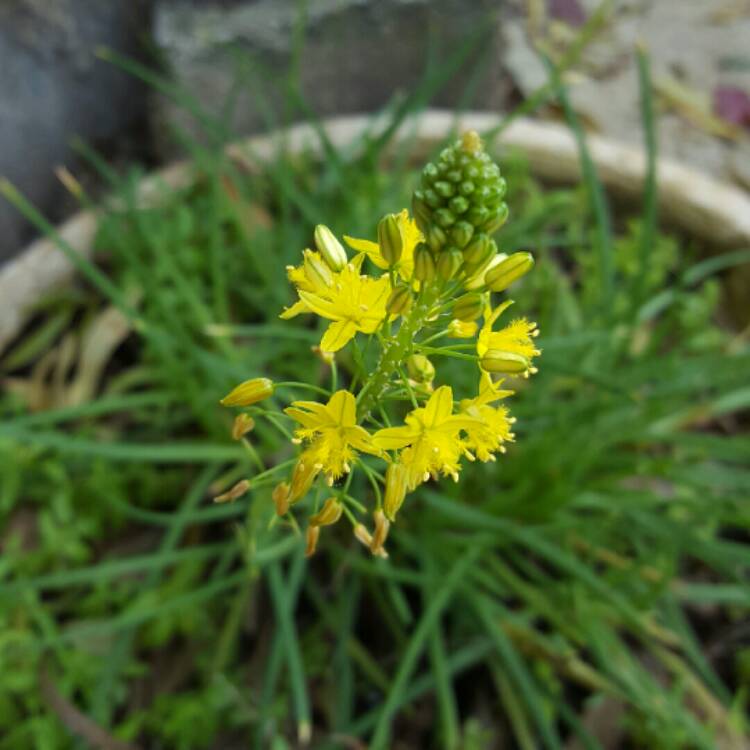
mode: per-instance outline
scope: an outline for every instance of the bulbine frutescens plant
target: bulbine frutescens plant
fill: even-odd
[[[534,374],[536,325],[520,317],[496,331],[495,324],[513,301],[493,302],[493,293],[503,292],[534,265],[530,253],[501,254],[490,236],[506,222],[505,182],[476,133],[468,132],[424,168],[420,186],[413,194],[412,211],[386,215],[378,224],[376,241],[345,237],[351,257],[329,229],[321,224],[314,231],[316,250],[304,249],[301,265],[287,269],[299,299],[279,316],[286,320],[308,312],[330,321],[320,342],[319,355],[331,365],[332,389],[323,401],[293,401],[282,413],[296,424],[293,441],[301,450],[288,479],[277,484],[272,494],[278,516],[285,517],[303,506],[308,513],[306,536],[308,556],[315,551],[321,528],[347,517],[357,538],[376,555],[386,556],[384,541],[407,494],[424,482],[443,476],[458,480],[462,460],[493,461],[513,437],[513,419],[501,402],[514,392],[504,388],[506,378]],[[221,401],[227,407],[253,407],[235,419],[234,438],[244,438],[259,413],[280,424],[279,413],[251,406],[274,394],[275,384],[269,378],[254,378],[239,385]],[[477,389],[456,402],[451,384],[440,383],[432,359],[451,356],[476,369]],[[372,485],[372,527],[364,519],[367,499],[349,494],[353,474],[360,469]],[[346,388],[337,388],[336,356],[348,346],[358,366]],[[233,499],[245,492],[253,480],[245,480],[218,499]],[[379,351],[372,367],[366,368],[364,352],[375,345]]]

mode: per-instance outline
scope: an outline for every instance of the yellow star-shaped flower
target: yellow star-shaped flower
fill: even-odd
[[[494,311],[487,307],[484,316],[484,322],[477,339],[477,353],[480,359],[490,350],[517,355],[525,359],[527,363],[526,375],[537,371],[532,364],[533,357],[537,356],[542,353],[535,346],[533,340],[538,334],[536,324],[524,318],[515,319],[510,324],[498,331],[493,331],[492,326],[500,315],[511,305],[512,301],[508,300],[500,305]]]
[[[289,281],[294,284],[299,291],[303,291],[324,294],[333,282],[333,273],[318,252],[307,249],[303,251],[303,262],[298,266],[288,266],[286,270]],[[303,301],[299,300],[290,307],[285,309],[279,316],[283,319],[290,319],[301,313],[308,313],[312,311]]]
[[[411,280],[414,266],[414,250],[417,244],[423,240],[423,236],[416,223],[409,215],[408,210],[404,209],[397,215],[397,219],[403,243],[401,258],[395,265],[396,272],[406,281]],[[383,256],[377,243],[372,241],[344,236],[345,242],[354,250],[366,256],[380,269],[388,269],[389,265]]]
[[[378,447],[388,450],[401,450],[400,459],[407,472],[407,485],[411,491],[431,476],[437,477],[438,473],[458,479],[459,461],[464,450],[459,434],[461,430],[467,430],[478,425],[477,419],[463,415],[453,415],[453,396],[451,386],[441,386],[430,397],[424,407],[415,409],[406,417],[404,426],[381,429],[373,435],[373,441]]]
[[[365,429],[357,424],[355,397],[347,390],[340,390],[333,394],[326,405],[311,401],[296,401],[284,411],[302,426],[295,431],[296,438],[302,441],[308,441],[309,445],[300,458],[300,462],[316,473],[323,471],[331,483],[350,470],[351,461],[357,456],[357,450],[377,455],[382,452],[373,442],[371,437]]]
[[[494,452],[504,452],[503,442],[514,440],[511,426],[514,421],[505,407],[494,407],[489,404],[511,395],[514,391],[498,389],[501,383],[494,383],[488,373],[482,373],[479,385],[479,393],[475,398],[462,400],[459,405],[462,413],[475,419],[475,424],[466,428],[467,436],[463,443],[467,457],[471,459],[475,457],[484,462],[495,460]]]
[[[299,298],[307,310],[332,321],[321,340],[320,347],[323,352],[336,352],[346,345],[358,332],[371,334],[376,330],[387,315],[386,306],[390,291],[390,283],[387,276],[376,279],[360,274],[355,265],[350,263],[341,272],[331,272],[332,278],[330,285],[320,286],[313,290],[299,288]],[[288,317],[288,311],[281,316]]]

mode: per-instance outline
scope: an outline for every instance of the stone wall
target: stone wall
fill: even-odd
[[[304,53],[298,57],[301,94],[306,103],[296,110],[294,118],[302,118],[306,107],[320,115],[376,110],[398,94],[412,91],[428,65],[439,67],[474,36],[485,40],[481,77],[469,86],[473,56],[433,101],[448,105],[463,103],[493,109],[503,105],[509,86],[501,71],[496,19],[505,0],[308,0],[306,18],[302,19],[298,0],[47,0],[0,0],[0,171],[54,221],[75,205],[53,174],[57,165],[77,166],[70,140],[75,137],[102,148],[107,158],[114,158],[124,139],[148,138],[139,156],[152,153],[159,161],[173,156],[175,141],[171,134],[176,126],[192,137],[205,137],[205,131],[185,109],[154,93],[95,54],[99,46],[110,47],[127,56],[157,61],[227,130],[238,135],[264,129],[283,120],[288,93],[284,88],[284,73],[294,64],[296,45],[301,39]],[[0,262],[13,255],[33,234],[32,228],[0,197]],[[227,99],[233,100],[232,117],[224,115]]]
[[[221,9],[211,3],[165,2],[157,5],[154,20],[154,37],[176,81],[194,96],[212,116],[229,110],[230,114],[223,122],[234,132],[245,133],[270,128],[284,118],[284,101],[290,101],[284,75],[297,64],[300,93],[305,104],[297,106],[298,118],[306,107],[318,115],[374,111],[386,105],[396,94],[414,91],[427,72],[445,65],[464,48],[471,50],[461,71],[440,88],[433,103],[451,105],[462,103],[493,110],[506,103],[509,79],[503,75],[497,20],[505,3],[499,0],[315,0],[307,3],[307,14],[301,18],[298,1],[256,0]],[[179,126],[193,136],[204,134],[199,124],[180,106],[159,97],[154,105],[161,122]],[[471,74],[481,65],[482,72],[470,87]]]
[[[145,89],[136,80],[97,58],[95,54],[97,46],[104,45],[131,56],[139,53],[149,26],[145,2],[129,0],[0,0],[0,175],[8,179],[54,220],[59,218],[65,201],[65,190],[52,174],[55,166],[74,163],[70,142],[75,135],[95,145],[105,145],[111,155],[109,144],[144,121],[146,113]],[[32,228],[19,216],[17,211],[0,198],[0,262],[14,254],[33,234]]]

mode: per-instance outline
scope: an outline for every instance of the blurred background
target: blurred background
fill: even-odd
[[[414,90],[428,66],[462,45],[475,45],[464,64],[431,98],[431,104],[505,112],[547,79],[544,65],[535,50],[541,42],[547,51],[562,50],[599,5],[593,0],[384,0],[377,2],[330,0],[302,3],[291,0],[160,0],[151,3],[138,0],[5,0],[0,11],[0,171],[54,218],[60,218],[74,205],[52,171],[60,165],[80,166],[70,141],[76,137],[96,146],[112,161],[157,164],[174,155],[179,146],[168,132],[176,124],[195,134],[198,129],[184,109],[102,58],[108,49],[166,72],[209,112],[231,111],[228,128],[236,134],[262,131],[289,115],[288,86],[268,86],[267,72],[299,67],[300,92],[317,116],[377,111],[395,96]],[[635,43],[645,44],[653,58],[654,84],[659,97],[660,152],[746,186],[750,185],[748,143],[735,132],[750,120],[747,42],[750,32],[747,4],[739,0],[622,0],[614,2],[606,24],[587,48],[571,89],[571,103],[592,130],[641,144],[637,75],[632,53]],[[0,203],[0,260],[15,254],[34,232],[12,207]],[[295,60],[296,36],[304,27],[304,61]]]
[[[750,4],[745,0],[84,0],[3,0],[0,11],[0,750],[91,748],[444,748],[455,750],[558,748],[747,748],[750,678],[749,566],[750,416]],[[310,351],[321,335],[307,318],[280,325],[276,313],[293,299],[284,271],[311,242],[313,225],[326,222],[337,233],[372,238],[380,215],[407,207],[423,164],[461,129],[455,117],[482,112],[483,134],[507,181],[511,219],[496,237],[502,251],[532,250],[536,271],[512,289],[518,307],[542,328],[540,373],[516,389],[517,441],[497,464],[470,467],[458,486],[429,483],[411,498],[389,540],[390,560],[373,560],[345,529],[332,529],[311,562],[288,525],[272,525],[271,485],[252,478],[293,453],[260,412],[246,446],[230,440],[231,418],[217,403],[230,387],[250,376],[329,383],[330,371]],[[214,505],[211,498],[245,476],[251,492],[232,505]],[[475,376],[449,364],[441,373],[469,392]],[[329,117],[366,115],[344,134]],[[267,133],[275,137],[228,149],[238,139]],[[286,139],[283,128],[305,124],[304,137]],[[531,154],[532,131],[545,157]],[[286,390],[278,406],[302,394]],[[690,171],[670,172],[666,159]]]

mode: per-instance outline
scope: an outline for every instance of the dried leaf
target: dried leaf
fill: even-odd
[[[51,347],[55,341],[69,324],[74,314],[74,307],[67,306],[47,316],[30,332],[24,335],[17,345],[2,359],[2,369],[7,372],[13,371],[29,365]]]
[[[120,311],[113,307],[108,307],[91,322],[82,336],[79,363],[75,378],[68,388],[65,400],[68,406],[78,405],[91,399],[97,391],[103,372],[114,352],[131,332],[131,324]]]
[[[670,76],[663,75],[654,79],[653,84],[655,90],[668,105],[696,126],[708,133],[735,140],[742,138],[742,132],[740,128],[715,116],[711,110],[710,96],[694,89]]]

